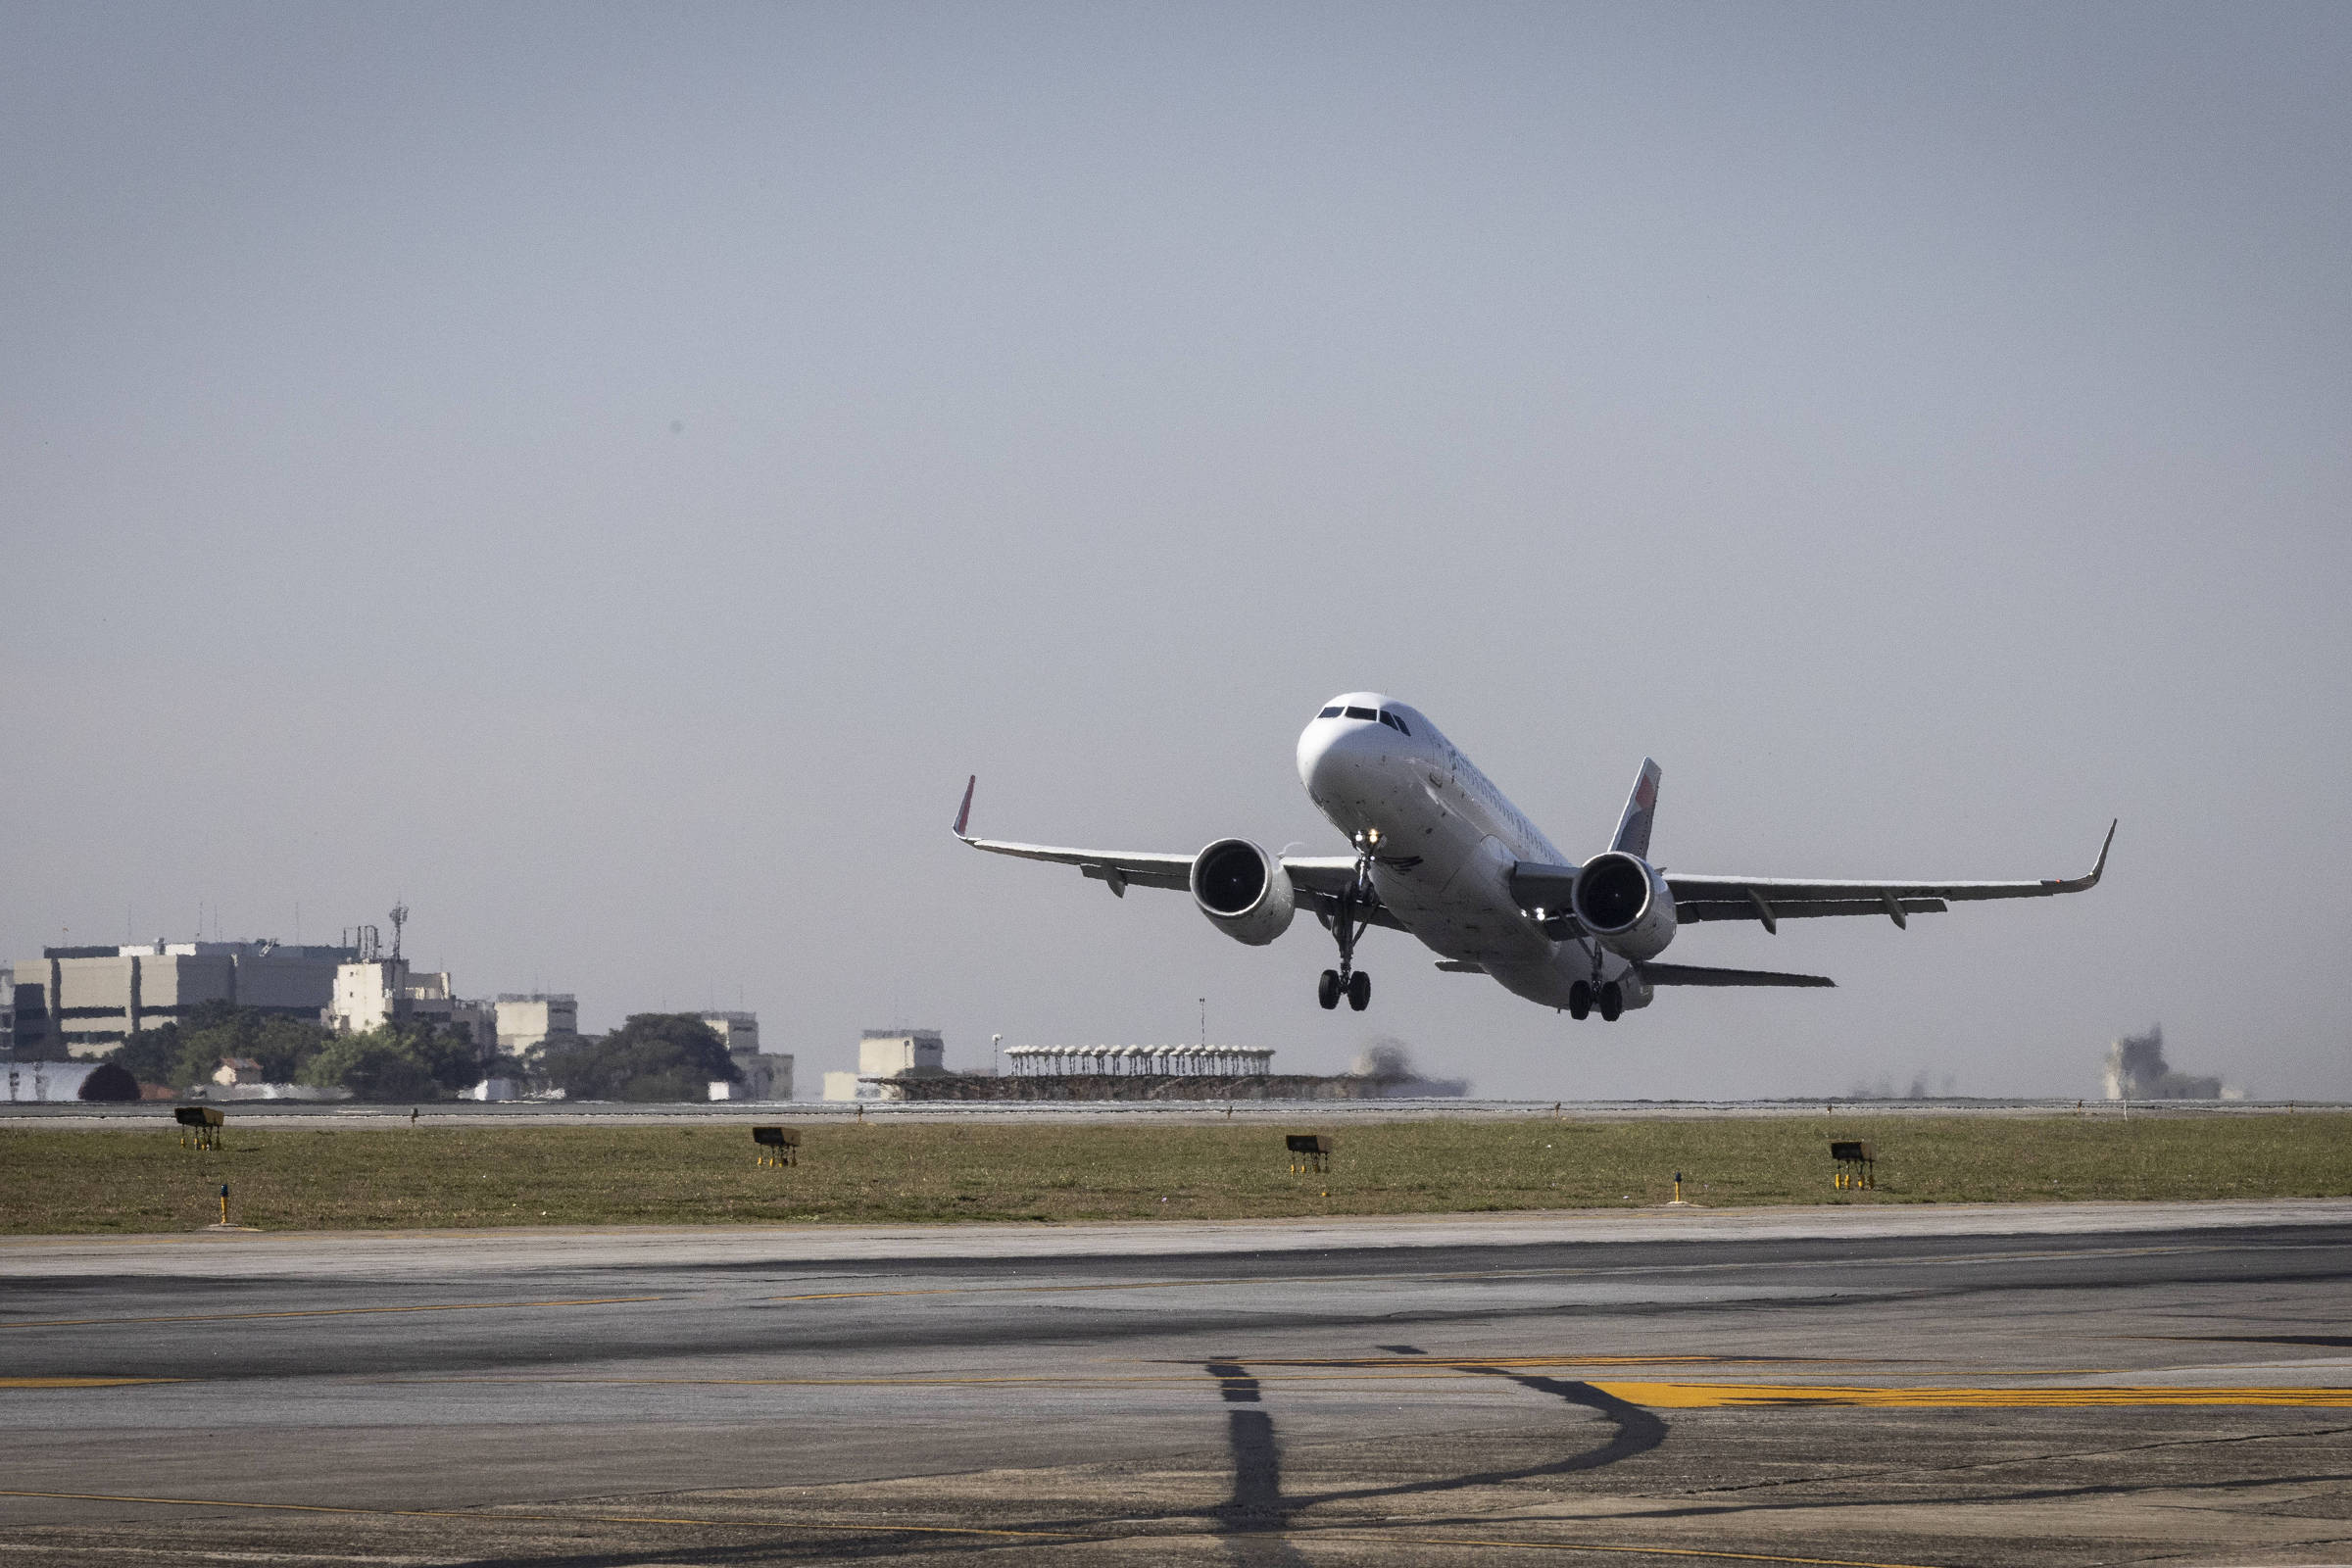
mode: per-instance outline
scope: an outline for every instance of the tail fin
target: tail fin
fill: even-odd
[[[1611,848],[1644,859],[1649,858],[1650,842],[1661,770],[1655,760],[1645,759],[1628,800]]]

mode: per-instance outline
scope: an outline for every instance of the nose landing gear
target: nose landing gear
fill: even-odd
[[[1356,836],[1357,859],[1352,884],[1337,901],[1337,907],[1327,922],[1339,947],[1340,967],[1323,971],[1318,981],[1318,1003],[1326,1010],[1334,1010],[1343,995],[1352,1011],[1365,1011],[1371,995],[1369,975],[1353,968],[1354,946],[1369,922],[1365,912],[1378,903],[1371,879],[1373,850],[1378,841],[1377,831],[1369,830]]]

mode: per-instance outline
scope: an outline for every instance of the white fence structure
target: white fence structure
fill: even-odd
[[[1004,1051],[1013,1076],[1197,1076],[1233,1077],[1269,1074],[1274,1054],[1271,1049],[1209,1046],[1102,1046],[1069,1047],[1011,1047]]]

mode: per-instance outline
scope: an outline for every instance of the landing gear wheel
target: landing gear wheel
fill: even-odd
[[[1587,982],[1580,980],[1571,984],[1568,997],[1568,1010],[1572,1019],[1583,1020],[1590,1016],[1593,1003],[1592,988]]]
[[[1336,1009],[1343,988],[1341,978],[1335,970],[1327,969],[1321,975],[1318,984],[1318,1001],[1321,1007],[1326,1010]]]
[[[1360,1012],[1366,1009],[1370,996],[1370,982],[1368,973],[1359,970],[1352,974],[1346,987],[1348,1003],[1351,1009]]]
[[[1619,982],[1612,981],[1604,983],[1600,990],[1598,1004],[1603,1021],[1614,1022],[1619,1018],[1623,1010],[1623,995]]]

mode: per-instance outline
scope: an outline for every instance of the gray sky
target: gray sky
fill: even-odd
[[[575,989],[591,1025],[642,1008],[749,1004],[811,1084],[866,1025],[938,1024],[955,1062],[1006,1043],[1175,1042],[1197,1030],[1332,1069],[1383,1031],[1488,1093],[1546,1096],[1815,1094],[1924,1070],[1967,1093],[2093,1094],[2106,1040],[2161,1019],[2175,1063],[2279,1096],[2350,1096],[2352,540],[2352,12],[2340,6],[103,6],[0,8],[0,950],[193,933],[200,900],[234,934],[318,938],[409,900],[412,952],[469,991]],[[1339,851],[1294,776],[1294,737],[1324,697],[1373,687],[1424,708],[1572,855],[1600,847],[1645,752],[1666,770],[1655,852],[1674,867],[1787,875],[2045,876],[2084,869],[2110,814],[2124,819],[2108,883],[2086,898],[1921,918],[1691,931],[1671,957],[1830,972],[1836,992],[1677,994],[1612,1027],[1571,1024],[1374,932],[1370,1014],[1317,1010],[1318,928],[1252,951],[1218,936],[1181,895],[1135,894],[958,850],[946,829],[967,771],[985,833],[1110,848],[1189,849],[1229,832]]]

